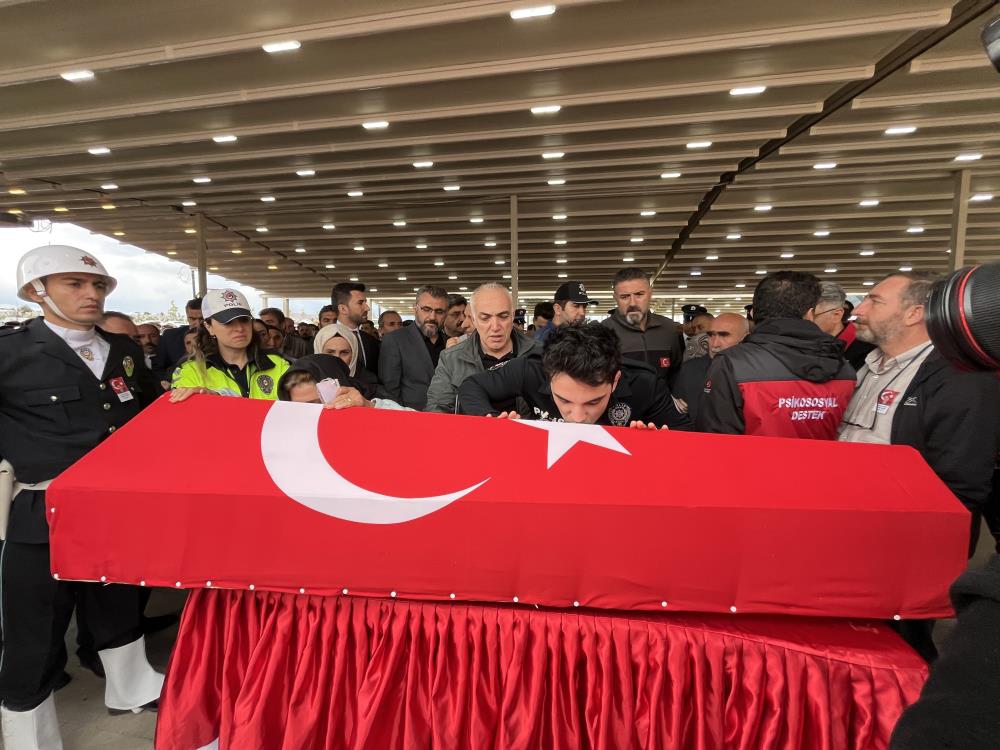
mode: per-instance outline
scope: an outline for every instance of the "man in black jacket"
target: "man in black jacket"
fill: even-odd
[[[859,338],[876,345],[858,374],[857,386],[840,431],[840,441],[912,446],[971,513],[970,557],[978,536],[981,510],[991,491],[995,461],[1000,444],[1000,380],[985,373],[962,373],[951,366],[935,351],[927,332],[924,306],[935,277],[919,272],[898,272],[878,283],[855,311]],[[907,621],[897,626],[909,643],[928,661],[937,655],[931,636],[933,621]]]
[[[161,370],[169,374],[180,360],[186,356],[185,336],[191,328],[196,330],[203,325],[203,317],[201,311],[201,298],[193,298],[186,303],[185,309],[188,325],[166,330],[160,335],[157,358]]]
[[[366,287],[363,283],[353,282],[341,282],[334,286],[331,293],[332,302],[338,309],[338,321],[346,326],[356,335],[358,346],[358,364],[377,377],[379,372],[379,364],[380,344],[379,339],[361,330],[361,324],[368,319],[370,308],[366,296]]]
[[[813,275],[791,271],[783,271],[766,275],[755,291],[753,301],[755,325],[752,333],[739,345],[719,353],[710,366],[697,424],[699,431],[718,433],[836,440],[838,427],[854,387],[854,370],[844,361],[842,344],[819,329],[813,321],[814,309],[820,296],[820,283]]]
[[[519,414],[503,414],[492,404],[520,398],[531,411],[524,418],[585,424],[685,429],[690,426],[688,418],[678,412],[664,382],[650,366],[622,358],[614,331],[596,322],[557,327],[547,338],[542,353],[533,352],[522,358],[511,360],[498,367],[469,377],[459,386],[459,411],[465,414],[519,417]]]

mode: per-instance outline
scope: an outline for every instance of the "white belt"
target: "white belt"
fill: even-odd
[[[21,491],[28,490],[33,490],[42,491],[46,490],[54,479],[49,479],[41,482],[33,483],[26,483],[14,482],[13,487],[12,499],[16,497]]]
[[[0,540],[5,540],[10,509],[13,500],[22,490],[32,490],[43,491],[47,489],[51,483],[52,479],[34,483],[20,483],[15,480],[12,464],[5,460],[0,462]]]

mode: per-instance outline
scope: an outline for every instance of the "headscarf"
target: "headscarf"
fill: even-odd
[[[313,340],[313,346],[315,354],[322,354],[326,343],[332,338],[339,335],[347,341],[351,349],[352,354],[349,366],[349,373],[353,378],[356,374],[358,358],[358,341],[356,336],[353,331],[343,324],[338,322],[325,326],[318,332]]]
[[[278,384],[279,400],[290,400],[285,388],[283,381],[294,373],[305,372],[309,373],[317,384],[328,377],[337,380],[341,386],[356,387],[356,383],[348,372],[347,366],[340,358],[327,354],[313,354],[295,360],[284,374]]]

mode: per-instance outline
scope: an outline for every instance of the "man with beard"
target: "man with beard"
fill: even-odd
[[[358,282],[340,282],[333,287],[331,294],[332,301],[337,307],[339,322],[345,325],[355,335],[359,348],[359,364],[377,377],[379,369],[380,339],[361,330],[361,325],[368,317],[370,306],[367,301],[365,284]]]
[[[623,356],[630,359],[637,359],[653,367],[670,384],[681,367],[684,350],[682,327],[668,318],[650,312],[652,289],[646,273],[637,268],[626,268],[616,273],[613,282],[614,300],[618,308],[602,323],[615,331],[618,336]]]
[[[457,294],[449,294],[448,299],[448,307],[443,327],[446,338],[455,338],[463,335],[464,332],[463,327],[467,302],[464,296]]]
[[[924,306],[935,278],[930,274],[915,272],[897,272],[880,281],[854,311],[858,339],[876,345],[857,374],[857,386],[841,425],[839,439],[846,442],[913,446],[956,497],[971,513],[970,557],[978,540],[981,512],[990,495],[995,461],[1000,445],[1000,382],[990,374],[958,372],[937,352],[928,335]],[[937,654],[932,638],[933,620],[919,620],[891,623],[915,650],[930,662]]]
[[[418,291],[414,307],[415,323],[388,334],[383,338],[379,362],[379,379],[382,384],[378,394],[409,408],[423,411],[427,402],[427,390],[435,371],[440,354],[445,348],[446,337],[442,329],[448,306],[448,294],[442,287],[426,286]]]

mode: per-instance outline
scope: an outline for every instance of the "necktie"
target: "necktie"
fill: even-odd
[[[366,355],[363,343],[361,336],[360,330],[355,330],[354,332],[356,337],[362,364],[367,369],[367,362]]]

